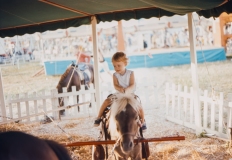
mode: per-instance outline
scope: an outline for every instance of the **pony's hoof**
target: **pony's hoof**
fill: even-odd
[[[65,116],[65,111],[61,111],[60,113],[59,111],[60,116]]]

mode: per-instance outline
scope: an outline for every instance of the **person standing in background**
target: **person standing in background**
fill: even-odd
[[[84,48],[83,47],[79,45],[80,46],[76,45],[75,45],[73,46],[74,50],[74,54],[76,58],[76,64],[83,63],[90,63],[91,59],[91,56],[89,54],[85,53],[84,52]]]
[[[110,71],[108,64],[103,55],[100,48],[99,50],[98,48],[99,54],[99,60],[100,70],[99,68],[100,72],[103,68],[104,72],[106,72],[110,75],[111,79],[113,75],[112,74]],[[103,78],[101,77],[102,82],[103,80]]]

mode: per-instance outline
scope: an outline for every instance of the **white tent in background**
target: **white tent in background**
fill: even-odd
[[[57,29],[59,30],[51,31],[47,31],[42,33],[41,36],[42,39],[49,39],[62,38],[66,37],[66,29]]]
[[[109,22],[101,22],[97,24],[97,29],[108,29],[114,27],[115,27],[119,24],[118,23],[117,21],[113,21]]]
[[[187,26],[188,24],[187,16],[186,15],[184,16],[175,15],[171,17],[169,17],[165,16],[160,18],[160,19],[155,17],[148,19],[143,19],[145,18],[138,20],[138,25],[142,27],[142,26],[146,27],[144,26],[151,26],[149,27],[153,30],[156,29],[165,28],[163,27],[168,27],[168,22],[171,28],[172,27],[180,27]]]
[[[5,50],[4,39],[2,38],[0,38],[0,55],[5,54]]]
[[[92,33],[91,29],[91,25],[81,25],[83,26],[75,27],[71,27],[67,29],[67,36],[71,37],[84,36],[91,36],[91,31]]]
[[[139,20],[133,19],[131,19],[127,21],[126,20],[122,20],[122,26],[127,28],[128,27],[138,26],[139,22],[138,24]]]

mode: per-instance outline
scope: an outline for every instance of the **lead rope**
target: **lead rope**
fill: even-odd
[[[45,112],[42,108],[42,111],[44,114],[46,116],[50,119],[53,124],[55,124],[55,126],[57,126],[68,138],[68,139],[72,141],[72,139],[71,135],[70,135],[61,127]]]
[[[204,64],[206,68],[208,76],[207,79],[208,77],[209,84],[211,88],[211,94],[213,101],[215,101],[219,104],[218,98],[217,98],[215,94],[215,90],[212,84],[211,77],[210,79],[210,74],[208,69],[208,65],[207,67],[205,56],[202,48],[202,43],[199,43],[201,48],[201,52],[204,59]],[[196,25],[194,21],[193,17],[192,15],[192,19],[195,29],[196,34],[199,38],[196,28]],[[227,127],[223,119],[222,120],[222,121],[224,128],[228,129],[227,128]],[[227,134],[228,139],[229,138],[229,134]],[[198,17],[200,21],[200,16],[198,16]]]
[[[74,65],[74,68],[70,77],[67,85],[66,88],[68,88],[70,84],[71,80],[76,69],[77,65]],[[59,104],[59,108],[61,104],[62,103],[64,99],[62,96],[60,103]],[[80,55],[79,53],[77,60],[76,64],[77,63],[78,63],[80,56]],[[81,48],[80,52],[80,54],[82,50]]]
[[[122,136],[120,136],[117,140],[112,149],[111,153],[108,158],[107,160],[108,160],[114,155],[114,151],[116,147],[117,147]]]
[[[200,44],[199,42],[200,46],[202,55],[204,60],[204,64],[207,71],[208,76],[207,76],[209,83],[209,84],[211,88],[212,97],[213,95],[214,97],[214,91],[215,93],[214,88],[212,84],[212,82],[210,78],[210,75],[207,64],[206,63],[206,59],[202,48],[202,44],[200,40]],[[193,18],[191,18],[193,22],[195,30],[196,36],[199,37],[198,33],[197,32],[196,25],[194,21],[193,16],[191,17]],[[198,39],[197,41],[199,41]],[[200,20],[200,17],[199,18]]]

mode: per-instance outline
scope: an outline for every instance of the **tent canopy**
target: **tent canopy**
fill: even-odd
[[[98,23],[101,21],[110,21],[114,20],[118,21],[124,19],[124,20],[146,18],[168,16],[172,16],[176,14],[181,15],[192,12],[197,12],[199,15],[207,18],[212,17],[218,17],[223,12],[232,13],[232,1],[216,0],[196,0],[192,1],[180,0],[108,0],[19,0],[0,0],[0,37],[11,37],[15,35],[21,35],[28,33],[43,32],[49,30],[64,29],[70,27],[77,27],[84,24],[91,24],[91,16],[96,16]]]

